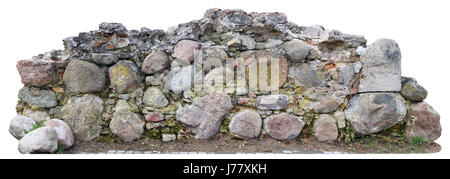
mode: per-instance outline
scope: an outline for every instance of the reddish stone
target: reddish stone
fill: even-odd
[[[164,116],[161,113],[157,112],[149,112],[146,116],[146,120],[149,122],[158,122],[164,120]]]
[[[277,115],[271,116],[269,117],[264,120],[264,128],[268,135],[272,137],[273,138],[281,140],[288,140],[293,139],[299,136],[300,133],[305,124],[305,122],[301,120],[301,118],[296,116],[287,114],[286,113],[282,113]]]
[[[434,140],[438,139],[441,135],[440,115],[428,104],[425,102],[421,102],[419,103],[411,105],[411,109],[408,114],[406,126],[405,130],[406,136],[410,138],[417,137],[421,136],[428,140]]]
[[[51,84],[56,81],[56,73],[55,62],[50,60],[22,60],[18,61],[16,66],[22,79],[22,84],[27,85],[39,87],[45,86]]]
[[[200,46],[200,44],[198,42],[190,40],[183,40],[179,42],[175,45],[173,57],[184,60],[189,60],[187,61],[192,62],[194,59],[194,50],[199,48]]]

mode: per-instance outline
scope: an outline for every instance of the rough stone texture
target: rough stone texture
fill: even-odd
[[[66,149],[70,147],[74,144],[74,137],[72,132],[68,124],[63,121],[59,119],[50,119],[52,120],[45,121],[44,126],[47,127],[52,128],[56,131],[58,142],[64,149]]]
[[[45,86],[53,83],[57,81],[55,62],[50,60],[22,60],[18,61],[16,66],[18,70],[22,80],[23,85],[27,85],[39,87]]]
[[[172,70],[169,74],[164,81],[166,86],[170,89],[173,93],[178,94],[182,93],[184,91],[190,91],[193,82],[194,74],[193,66],[191,65],[189,66],[183,67],[182,69],[178,70]]]
[[[427,96],[428,93],[427,90],[420,85],[418,83],[415,79],[407,77],[402,77],[402,87],[400,93],[405,99],[414,102],[420,102],[424,100]]]
[[[359,88],[359,92],[371,92],[396,91],[401,91],[401,53],[400,49],[398,45],[394,40],[386,39],[378,39],[372,44],[367,47],[361,56],[362,68],[362,77],[360,81]]]
[[[256,99],[256,107],[261,110],[276,110],[285,109],[288,103],[288,96],[286,95],[268,95],[264,96],[258,96]]]
[[[24,153],[22,154],[39,153],[54,153],[57,151],[58,147],[58,140],[56,131],[52,128],[46,127],[42,127],[32,131],[23,137],[19,142],[19,152]]]
[[[406,136],[410,138],[423,136],[425,140],[437,140],[441,135],[442,129],[440,123],[440,116],[430,105],[425,102],[419,102],[421,103],[412,104],[407,116],[407,121],[405,131]]]
[[[230,98],[227,94],[221,93],[214,93],[209,95],[195,99],[191,105],[178,109],[176,119],[192,129],[195,134],[195,138],[200,139],[208,139],[215,135],[219,130],[222,120],[225,115],[229,113],[233,106]]]
[[[141,77],[140,77],[138,68],[133,62],[129,61],[120,61],[117,63],[109,68],[109,75],[111,88],[116,92],[121,93],[130,92],[140,86],[141,82]]]
[[[199,48],[199,43],[195,41],[189,40],[180,40],[182,41],[178,42],[174,48],[174,52],[173,56],[176,58],[183,60],[188,60],[186,61],[192,62],[194,59],[194,51]]]
[[[46,90],[42,90],[38,88],[31,87],[31,88],[24,87],[19,91],[18,98],[26,103],[31,106],[36,106],[44,108],[48,108],[55,107],[58,103],[57,104],[56,94],[52,91]]]
[[[148,122],[159,122],[163,120],[164,120],[164,115],[158,112],[151,112],[147,113],[146,117],[145,117]]]
[[[336,125],[336,118],[331,115],[325,114],[321,114],[318,119],[315,120],[314,125],[314,136],[320,141],[329,141],[329,142],[337,140],[338,134],[338,128]]]
[[[131,106],[125,101],[121,100],[117,103],[116,108],[111,121],[109,125],[109,127],[112,133],[119,137],[122,141],[126,142],[130,142],[136,140],[140,138],[144,131],[144,127],[145,123],[142,120],[140,115],[135,113],[130,110]]]
[[[80,93],[85,93],[98,92],[102,91],[105,87],[106,83],[106,75],[103,69],[92,63],[84,61],[76,60],[72,60],[68,65],[64,73],[64,81],[67,90],[71,93],[79,94]]]
[[[80,97],[73,97],[69,98],[66,104],[62,107],[61,112],[61,118],[70,126],[74,136],[76,140],[88,141],[98,137],[101,131],[102,127],[102,114],[104,102],[100,97],[90,94],[86,94]]]
[[[321,63],[318,61],[310,61],[303,63],[295,64],[289,67],[289,77],[294,79],[295,80],[295,84],[299,86],[312,87],[322,87],[326,85],[324,73],[321,69]]]
[[[286,50],[287,56],[290,62],[302,62],[309,54],[309,48],[307,44],[301,40],[294,39],[294,40],[289,41],[284,43],[282,46],[283,49]]]
[[[174,134],[162,134],[162,141],[167,142],[176,140],[176,135]]]
[[[298,137],[301,131],[305,124],[305,122],[299,117],[293,115],[285,114],[287,113],[282,113],[280,114],[267,117],[264,121],[264,129],[267,133],[267,134],[273,138],[281,140],[288,140],[293,139]]]
[[[364,135],[367,134],[371,134],[380,132],[383,130],[391,127],[403,120],[407,112],[405,101],[399,94],[395,93],[363,93],[355,96],[350,99],[350,105],[345,111],[346,116],[350,121],[352,129],[355,133]]]
[[[45,111],[43,110],[39,110],[25,109],[22,114],[23,115],[27,117],[32,118],[35,122],[39,124],[49,119],[51,119],[50,118],[49,114]]]
[[[249,109],[250,110],[245,110],[240,112],[233,116],[231,121],[229,125],[229,131],[234,134],[244,137],[249,138],[253,138],[258,137],[260,133],[262,128],[262,120],[260,116],[257,111]]]
[[[92,53],[92,61],[99,65],[105,65],[103,66],[115,64],[119,59],[117,55],[118,54],[112,53]]]
[[[166,67],[169,60],[169,58],[167,54],[163,51],[154,51],[148,55],[144,60],[141,67],[141,71],[145,74],[152,74],[157,73],[163,71]]]
[[[149,87],[145,92],[143,98],[143,102],[148,105],[160,108],[167,106],[169,103],[169,102],[162,92],[157,88],[153,87]]]
[[[20,115],[16,115],[10,122],[9,131],[12,136],[19,140],[23,138],[25,135],[25,131],[30,131],[33,127],[33,125],[37,125],[35,121],[32,119],[28,117]]]
[[[313,108],[315,112],[320,113],[331,113],[335,111],[339,107],[341,103],[336,99],[335,99],[332,97],[326,97],[325,99],[321,101],[316,105],[315,104],[314,108]]]

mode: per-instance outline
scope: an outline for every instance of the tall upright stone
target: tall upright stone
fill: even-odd
[[[374,92],[401,91],[401,53],[400,49],[398,45],[394,40],[388,39],[379,39],[372,44],[368,46],[361,56],[361,61],[363,64],[361,72],[362,72],[362,75],[359,86],[359,92]]]

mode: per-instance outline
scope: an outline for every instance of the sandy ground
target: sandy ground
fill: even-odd
[[[224,153],[285,153],[289,151],[296,153],[312,154],[317,153],[397,153],[434,153],[438,152],[442,149],[439,144],[433,142],[429,143],[416,144],[412,144],[404,142],[389,142],[375,137],[358,139],[350,144],[338,143],[332,143],[320,142],[314,139],[299,139],[287,141],[280,141],[267,137],[255,139],[242,140],[225,134],[219,134],[211,139],[205,140],[187,139],[183,141],[178,141],[164,142],[159,139],[144,138],[130,143],[124,143],[117,139],[113,138],[107,140],[99,139],[86,142],[78,142],[72,147],[63,152],[67,154],[86,153],[105,153],[111,150],[140,151],[142,152],[149,151],[158,151],[163,153],[180,152],[211,152],[219,154]]]

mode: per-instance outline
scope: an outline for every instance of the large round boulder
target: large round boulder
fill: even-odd
[[[264,129],[267,133],[267,134],[273,138],[281,140],[288,140],[293,139],[299,136],[300,133],[305,124],[305,122],[299,117],[285,113],[280,113],[282,114],[279,114],[267,117],[264,121]]]
[[[131,106],[124,100],[120,100],[116,105],[111,122],[110,121],[109,127],[112,133],[119,137],[122,141],[126,142],[130,142],[136,140],[140,138],[144,131],[144,127],[145,123],[142,120],[140,115],[135,113],[130,110]]]
[[[356,95],[349,100],[350,105],[345,111],[346,116],[350,121],[351,126],[354,132],[361,135],[371,134],[380,132],[393,126],[403,120],[407,112],[405,101],[402,96],[397,93],[364,93]]]
[[[438,139],[441,135],[442,129],[440,123],[440,116],[430,105],[425,102],[419,102],[421,103],[412,104],[409,112],[407,116],[407,121],[405,129],[405,133],[407,137],[411,138],[418,137],[422,137],[428,140],[434,140]]]
[[[141,77],[139,74],[139,70],[137,66],[132,62],[123,60],[116,63],[116,64],[109,68],[109,73],[110,83],[111,87],[115,92],[122,93],[130,92],[139,87],[141,83]]]
[[[55,129],[47,127],[42,127],[32,131],[23,137],[19,142],[19,152],[24,154],[37,153],[54,153],[57,151],[58,147],[58,141],[57,134],[55,130]]]
[[[240,112],[233,116],[231,121],[229,125],[229,129],[231,133],[236,134],[236,135],[248,138],[253,138],[258,137],[261,131],[262,124],[262,120],[260,116],[257,111],[250,109],[248,109]]]
[[[77,94],[82,93],[100,92],[105,88],[106,82],[106,74],[103,69],[95,64],[89,62],[78,60],[72,60],[68,65],[64,73],[64,77],[63,77],[66,88],[68,92]]]

